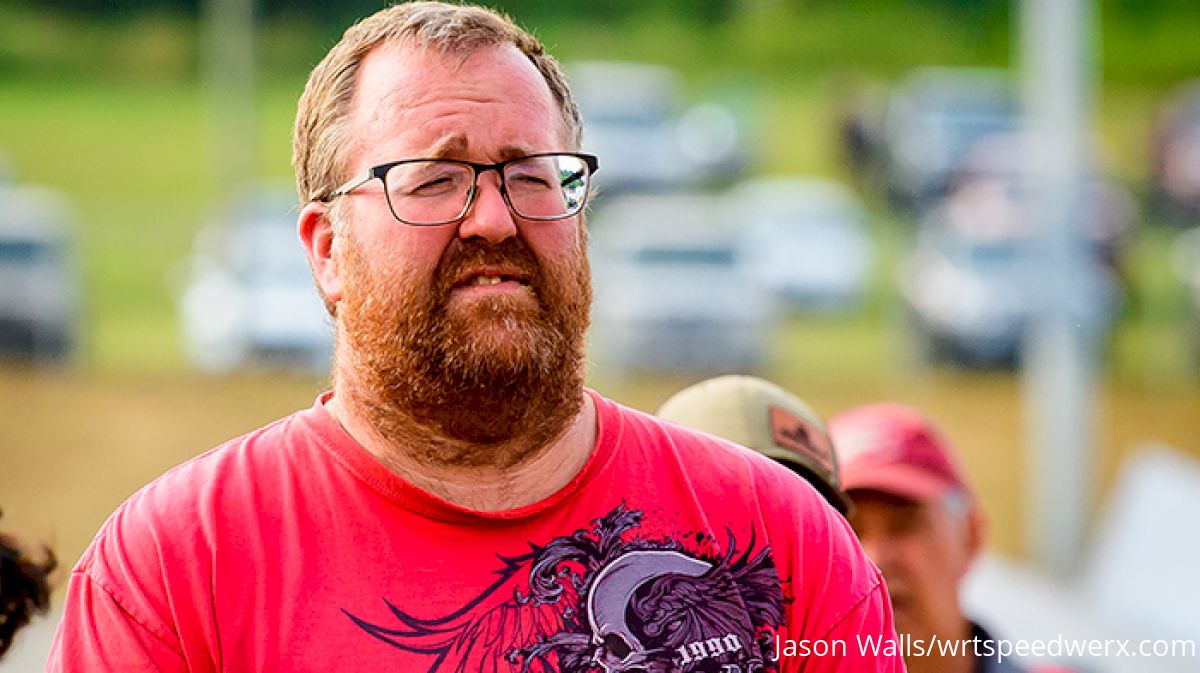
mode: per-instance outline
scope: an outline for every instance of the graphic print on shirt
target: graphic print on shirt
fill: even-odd
[[[530,543],[531,552],[512,558],[500,557],[496,581],[461,608],[447,615],[423,617],[384,601],[389,612],[382,618],[364,618],[343,610],[365,632],[400,650],[430,657],[426,671],[489,671],[587,673],[666,672],[697,673],[743,673],[776,671],[773,643],[774,629],[782,625],[785,599],[768,545],[754,551],[754,540],[740,552],[731,533],[723,555],[688,548],[686,542],[700,543],[706,536],[697,533],[678,539],[649,539],[636,534],[644,513],[621,505],[586,529],[555,538],[543,547]]]

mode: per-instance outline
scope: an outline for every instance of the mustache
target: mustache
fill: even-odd
[[[539,296],[538,289],[542,284],[541,264],[526,243],[518,237],[509,237],[498,243],[491,243],[481,238],[458,239],[447,249],[435,270],[434,283],[439,296],[444,297],[448,295],[457,279],[468,270],[484,266],[500,266],[513,269],[528,278],[530,287]]]

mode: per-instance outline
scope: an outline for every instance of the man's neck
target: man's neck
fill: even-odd
[[[921,656],[906,657],[906,666],[909,673],[974,673],[978,668],[975,653],[975,645],[969,641],[973,638],[972,624],[964,618],[957,628],[949,629],[949,635],[939,634],[935,652],[927,652]],[[942,655],[942,649],[944,645],[948,650],[956,647],[957,656]],[[957,643],[945,642],[950,639],[958,639]],[[925,642],[923,647],[930,648],[931,642]]]
[[[433,465],[416,459],[418,452],[406,442],[384,437],[349,400],[348,396],[339,396],[336,391],[325,405],[347,433],[391,470],[416,486],[453,504],[477,511],[498,511],[517,508],[538,502],[566,486],[583,468],[591,454],[596,442],[596,410],[591,396],[584,392],[581,410],[558,436],[517,464],[505,467],[482,465],[461,466],[446,464]]]

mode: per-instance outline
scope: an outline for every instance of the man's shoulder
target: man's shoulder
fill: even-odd
[[[291,453],[289,446],[297,435],[297,424],[303,425],[306,411],[301,411],[229,440],[171,468],[139,489],[119,506],[100,529],[88,552],[115,541],[122,544],[132,539],[155,539],[168,530],[175,539],[210,523],[203,515],[216,509],[241,506],[252,489],[270,492],[271,482],[284,478]]]
[[[681,465],[694,483],[711,484],[726,492],[732,487],[740,485],[761,498],[787,501],[802,500],[804,509],[820,508],[823,498],[801,477],[792,470],[753,450],[716,436],[634,409],[597,395],[601,434],[610,433],[617,436],[606,438],[623,443],[621,453],[628,454],[630,449],[635,449],[653,462],[668,461]]]
[[[297,433],[297,426],[304,424],[305,417],[312,410],[305,410],[277,419],[258,428],[228,440],[170,469],[144,487],[141,492],[156,495],[170,495],[174,493],[187,493],[196,487],[212,486],[215,480],[228,480],[238,478],[250,479],[256,477],[256,471],[272,469],[287,462],[290,453],[287,448],[295,443],[296,438],[304,434],[302,429]]]
[[[650,449],[679,448],[689,452],[691,457],[708,459],[731,464],[744,465],[748,457],[757,455],[753,451],[724,439],[627,406],[597,394],[601,434],[611,433],[617,435],[616,439],[624,443],[633,443]]]

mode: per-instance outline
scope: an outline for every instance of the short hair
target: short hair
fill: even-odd
[[[442,2],[410,2],[392,6],[354,24],[314,69],[300,98],[293,136],[293,159],[300,202],[305,203],[328,196],[345,180],[343,152],[348,143],[348,117],[354,99],[356,79],[362,60],[379,45],[396,42],[465,58],[484,47],[510,45],[517,47],[535,66],[546,82],[559,107],[568,140],[576,150],[582,139],[582,118],[560,66],[537,39],[503,14],[481,7],[455,5]]]
[[[43,551],[43,560],[37,561],[26,555],[11,537],[0,534],[0,657],[9,649],[17,630],[28,623],[33,615],[47,612],[50,592],[49,575],[57,565],[54,555],[48,548]]]

